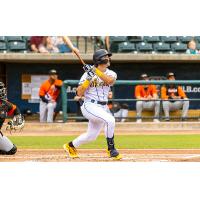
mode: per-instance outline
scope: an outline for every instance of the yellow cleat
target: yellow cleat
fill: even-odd
[[[78,153],[76,149],[76,148],[68,146],[70,145],[68,144],[64,144],[63,146],[64,150],[68,153],[70,158],[79,158]]]
[[[108,157],[113,159],[114,160],[121,160],[122,158],[122,157],[116,149],[112,149],[114,150],[107,150]]]

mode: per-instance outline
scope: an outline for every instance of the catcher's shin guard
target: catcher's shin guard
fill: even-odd
[[[116,160],[120,160],[122,157],[119,153],[115,148],[114,141],[114,136],[111,138],[107,138],[107,142],[108,148],[107,152],[109,157],[115,159]]]
[[[11,141],[8,137],[4,136],[2,132],[0,130],[0,154],[8,155],[12,155],[16,153],[17,152],[17,148]]]
[[[13,143],[13,148],[9,151],[0,150],[0,155],[13,155],[17,152],[17,148]]]

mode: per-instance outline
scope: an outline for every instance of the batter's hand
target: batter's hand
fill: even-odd
[[[92,79],[95,75],[96,74],[92,71],[88,71],[90,72],[87,72],[87,76],[86,79],[90,81],[92,80]]]
[[[93,71],[94,66],[93,65],[85,64],[83,67],[83,68],[85,72],[89,72]]]

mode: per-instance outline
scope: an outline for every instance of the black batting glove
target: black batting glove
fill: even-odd
[[[93,71],[94,66],[93,65],[85,64],[83,67],[84,71],[87,72]]]

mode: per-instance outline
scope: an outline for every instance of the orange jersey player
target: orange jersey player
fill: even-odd
[[[171,85],[163,85],[161,88],[161,97],[164,101],[163,102],[163,108],[165,116],[165,121],[170,121],[170,117],[169,115],[170,111],[173,111],[182,109],[182,113],[181,120],[186,122],[188,113],[189,105],[189,101],[186,95],[181,86],[177,86],[173,84],[169,84]],[[175,81],[175,75],[173,72],[169,72],[167,75],[167,79],[170,81]]]
[[[135,96],[137,100],[136,105],[137,119],[137,123],[141,123],[142,121],[142,111],[145,110],[154,110],[154,122],[159,122],[160,103],[160,101],[156,99],[158,99],[158,97],[157,90],[155,85],[146,84],[144,85],[137,85],[135,88]],[[145,81],[149,81],[149,76],[146,74],[141,74],[140,79],[141,80]]]
[[[53,122],[53,119],[54,111],[56,107],[56,102],[60,93],[61,88],[63,83],[61,79],[60,81],[58,78],[58,75],[56,70],[50,70],[49,73],[49,79],[42,83],[42,84],[40,87],[39,93],[40,101],[40,122],[49,122],[49,123]]]

